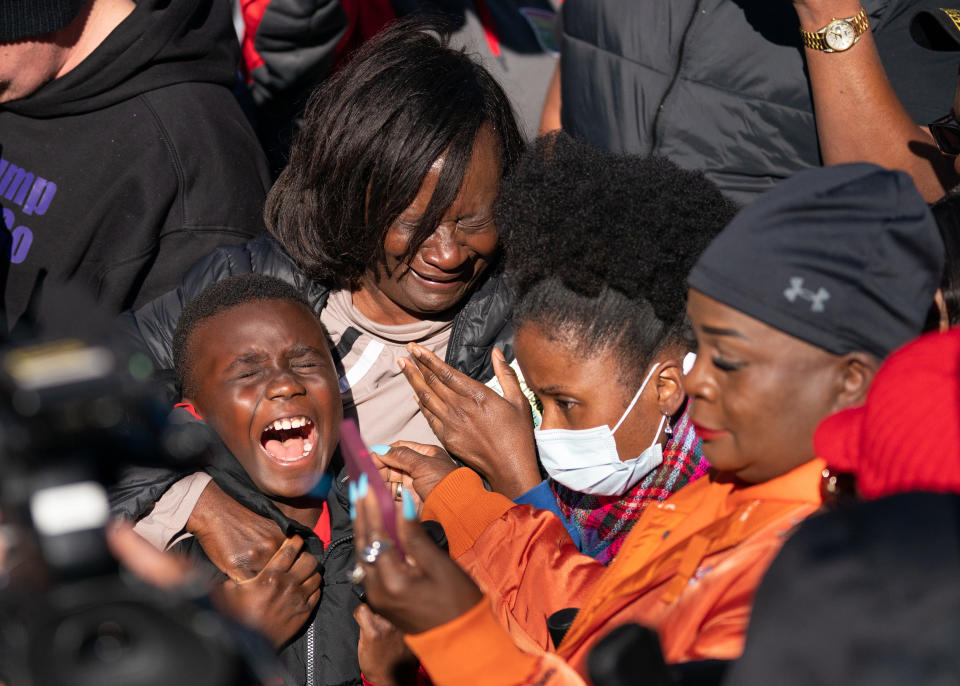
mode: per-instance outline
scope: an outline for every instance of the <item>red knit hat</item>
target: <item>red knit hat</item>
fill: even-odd
[[[858,491],[867,499],[911,491],[926,491],[960,493],[960,328],[949,332],[923,336],[893,353],[880,368],[869,391],[865,405],[835,413],[820,423],[814,437],[816,452],[834,469],[855,474]]]

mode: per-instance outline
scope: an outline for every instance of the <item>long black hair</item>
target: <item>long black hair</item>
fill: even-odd
[[[513,316],[515,329],[529,322],[588,357],[610,349],[616,353],[624,386],[638,384],[654,356],[671,345],[690,348],[693,342],[685,314],[687,273],[707,245],[733,217],[737,209],[701,172],[682,169],[665,158],[618,155],[593,148],[560,132],[540,139],[505,183],[495,213],[506,251],[506,273],[519,293]]]
[[[393,24],[361,47],[351,61],[310,97],[288,164],[267,197],[265,218],[268,229],[310,277],[344,288],[356,285],[364,272],[384,260],[383,241],[386,231],[404,209],[411,204],[432,164],[442,155],[446,157],[435,191],[410,243],[407,257],[411,257],[441,221],[443,213],[456,197],[471,158],[474,142],[482,126],[489,125],[499,143],[502,172],[507,174],[520,156],[524,144],[507,97],[493,77],[479,64],[462,52],[448,48],[448,35],[436,19],[413,18]]]

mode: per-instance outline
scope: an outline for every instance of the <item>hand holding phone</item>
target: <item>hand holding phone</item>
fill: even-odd
[[[362,474],[366,474],[370,489],[375,495],[385,532],[399,551],[403,555],[397,532],[395,501],[387,489],[360,435],[359,429],[353,419],[347,418],[342,421],[340,429],[340,449],[345,461],[350,482],[356,483]]]

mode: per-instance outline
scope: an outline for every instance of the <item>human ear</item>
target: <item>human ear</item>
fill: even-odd
[[[837,411],[862,404],[866,401],[866,396],[880,363],[876,358],[866,352],[852,352],[843,356],[840,361],[840,381],[839,390],[835,399],[832,411]]]
[[[197,419],[202,420],[204,415],[197,401],[185,395],[182,395],[180,400],[174,407],[185,409]]]
[[[668,417],[674,416],[682,406],[686,398],[683,386],[683,379],[682,366],[680,360],[672,358],[661,362],[656,376],[656,388],[658,396],[658,406],[661,413]]]

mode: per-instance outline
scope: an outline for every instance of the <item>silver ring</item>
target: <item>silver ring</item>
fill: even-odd
[[[369,564],[374,564],[380,554],[390,546],[390,541],[382,541],[378,539],[373,539],[369,545],[364,548],[361,556],[363,560]]]
[[[359,562],[358,562],[350,572],[348,576],[351,583],[356,584],[361,584],[366,576],[366,571]]]

